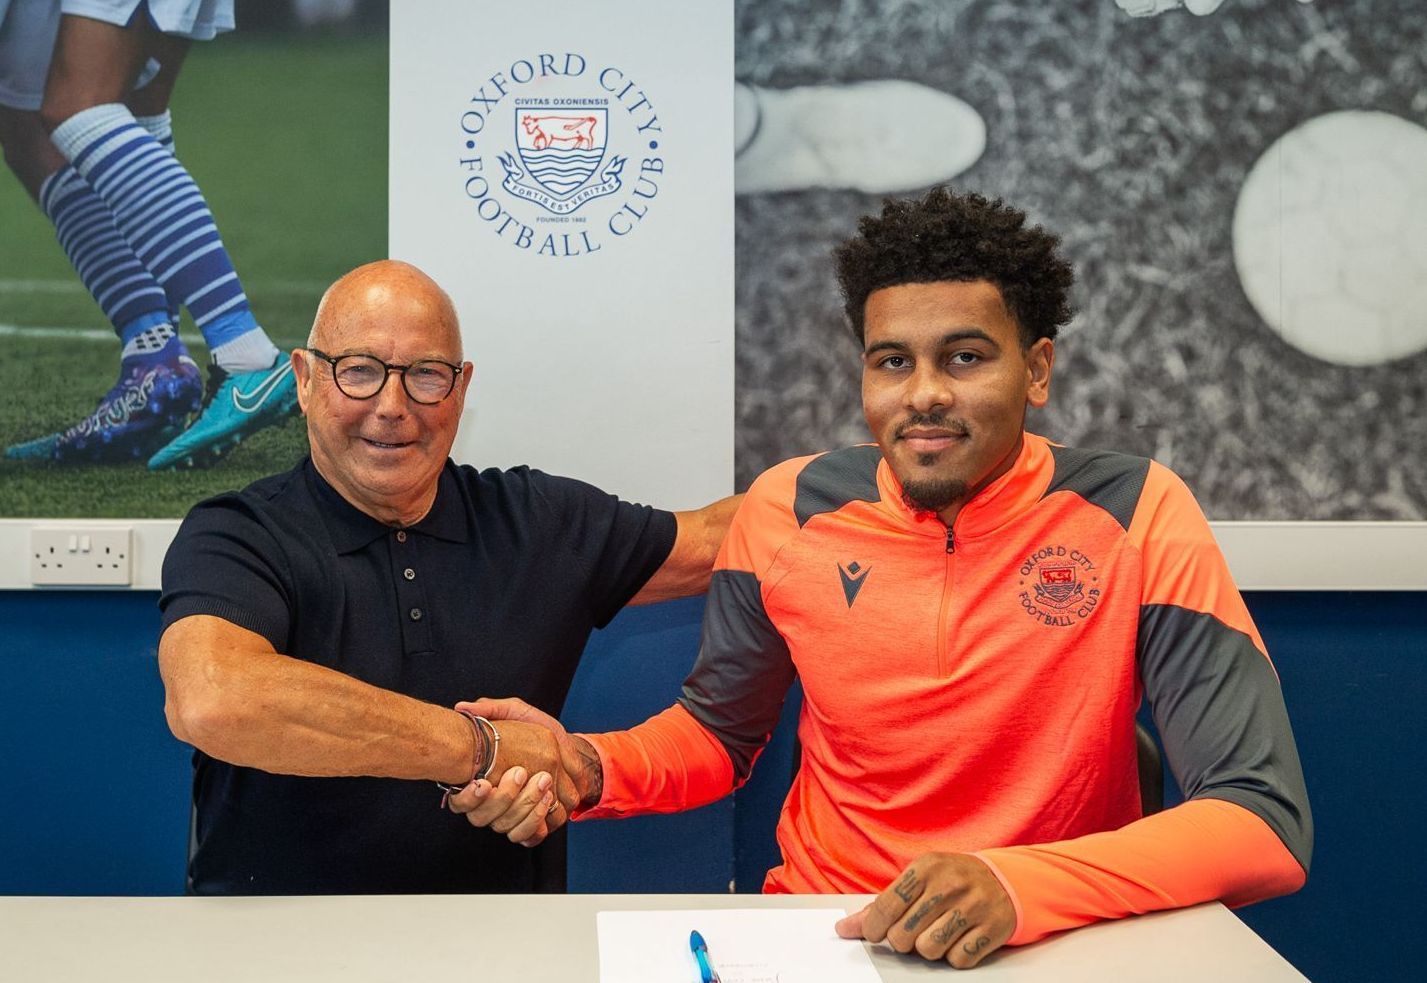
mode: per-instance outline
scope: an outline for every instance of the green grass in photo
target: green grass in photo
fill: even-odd
[[[304,342],[322,289],[350,267],[387,255],[387,38],[246,34],[240,31],[193,47],[178,83],[172,107],[177,154],[203,190],[259,322],[284,350]],[[7,171],[0,184],[0,447],[65,428],[90,411],[117,376],[119,343],[55,241],[52,226]],[[149,473],[140,462],[128,465],[65,465],[0,460],[0,517],[178,517],[199,499],[289,467],[305,452],[305,427],[296,416],[285,425],[257,433],[211,469],[194,472]],[[195,360],[206,364],[207,352],[186,314],[181,330]]]

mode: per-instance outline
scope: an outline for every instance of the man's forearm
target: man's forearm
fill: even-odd
[[[1020,919],[1009,944],[1018,945],[1091,922],[1217,900],[1237,906],[1297,890],[1307,874],[1281,840],[1260,817],[1229,801],[1200,797],[1118,829],[1052,843],[990,848],[975,854],[992,867],[1014,901]]]
[[[677,528],[676,540],[667,559],[629,603],[637,605],[701,594],[707,591],[714,563],[731,521],[744,496],[740,494],[721,499],[699,510],[675,513]]]
[[[573,736],[589,746],[580,756],[590,763],[577,763],[584,778],[579,802],[590,818],[608,818],[638,814],[680,811],[707,804],[735,790],[734,769],[727,753],[716,737],[695,720],[680,703],[675,705],[629,730]]]
[[[310,776],[368,776],[464,782],[471,777],[474,741],[469,723],[454,711],[379,688],[333,670],[253,646],[258,637],[217,619],[193,618],[172,626],[160,643],[160,666],[166,689],[166,714],[175,735],[217,759],[274,773]]]

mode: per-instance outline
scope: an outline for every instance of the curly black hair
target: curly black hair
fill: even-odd
[[[1059,328],[1073,317],[1067,296],[1074,279],[1073,267],[1056,253],[1061,239],[1038,225],[1026,227],[1026,214],[997,199],[991,201],[976,193],[956,194],[939,185],[917,199],[885,199],[880,216],[868,215],[859,220],[858,234],[841,244],[833,254],[848,319],[859,342],[865,341],[864,311],[868,296],[876,290],[903,284],[986,280],[997,286],[1020,331],[1022,346],[1027,348],[1040,338],[1054,338]]]

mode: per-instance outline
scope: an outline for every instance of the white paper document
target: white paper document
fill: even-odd
[[[701,983],[699,964],[690,947],[690,933],[697,930],[706,942],[709,961],[725,983],[881,983],[861,941],[838,939],[833,925],[847,913],[840,909],[766,909],[607,911],[597,913],[600,983]]]

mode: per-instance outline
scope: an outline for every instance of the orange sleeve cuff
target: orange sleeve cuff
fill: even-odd
[[[580,735],[591,743],[599,757],[603,774],[603,793],[597,805],[573,813],[573,819],[614,818],[645,813],[667,813],[697,807],[719,799],[733,790],[733,766],[721,743],[691,716],[682,705],[676,704],[627,731]]]
[[[988,849],[975,854],[989,865],[1010,895],[1017,914],[1017,927],[1008,944],[1023,945],[1057,932],[1098,921],[1219,900],[1233,907],[1296,891],[1306,880],[1305,872],[1279,838],[1257,815],[1233,803],[1202,797],[1116,830],[1053,843]]]

